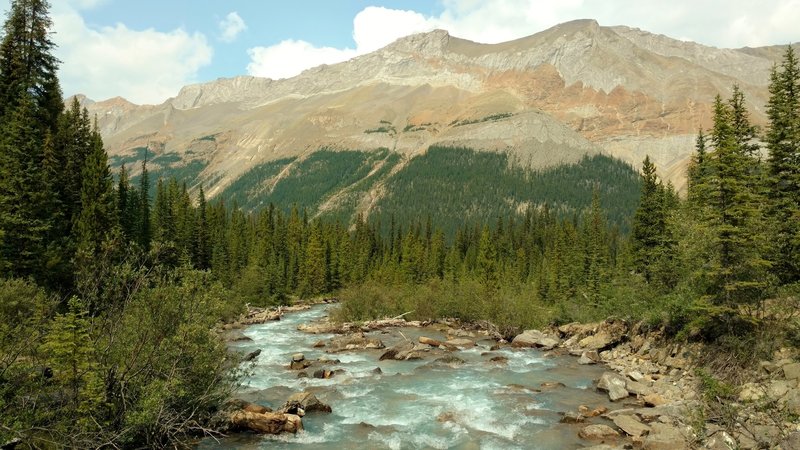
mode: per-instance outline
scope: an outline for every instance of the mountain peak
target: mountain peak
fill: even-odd
[[[440,55],[444,52],[451,37],[448,31],[441,29],[436,29],[431,31],[422,33],[414,34],[401,38],[389,45],[386,49],[394,51],[398,51],[412,53],[420,53],[426,55]]]

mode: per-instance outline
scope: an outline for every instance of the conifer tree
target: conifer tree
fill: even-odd
[[[631,244],[634,255],[634,262],[637,272],[643,274],[646,281],[650,282],[652,277],[652,269],[665,241],[666,224],[665,209],[665,198],[661,184],[657,177],[655,166],[650,160],[648,155],[643,162],[642,173],[642,191],[639,204],[634,216],[631,233]]]
[[[137,234],[137,241],[139,245],[145,252],[149,250],[152,237],[151,228],[150,205],[150,187],[149,174],[147,168],[147,158],[146,154],[142,164],[142,171],[140,181],[138,204],[138,218],[137,223],[138,227]]]
[[[195,263],[196,267],[202,270],[206,270],[210,267],[211,251],[211,239],[208,220],[206,200],[202,184],[199,189],[196,222]]]
[[[776,223],[776,237],[777,253],[775,258],[776,270],[782,281],[788,283],[800,280],[800,65],[792,47],[788,45],[780,70],[776,67],[771,71],[770,94],[767,110],[769,124],[765,138],[769,152],[769,177],[768,187],[770,202],[770,214]]]

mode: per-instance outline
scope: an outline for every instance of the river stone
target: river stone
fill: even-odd
[[[627,434],[635,438],[642,436],[650,432],[650,427],[641,423],[634,415],[620,415],[613,418],[613,423]]]
[[[263,434],[279,434],[283,432],[295,433],[303,429],[300,417],[296,415],[280,413],[259,413],[244,411],[237,411],[231,415],[230,421],[233,429],[243,430],[247,430]]]
[[[560,343],[560,340],[554,337],[545,334],[538,330],[525,330],[524,332],[516,336],[512,341],[512,346],[517,347],[534,347],[541,348],[545,350],[551,350]]]
[[[587,351],[583,351],[579,359],[578,363],[584,365],[595,364],[600,361],[600,356],[596,350],[591,350]]]
[[[289,398],[280,410],[282,413],[291,413],[299,408],[303,409],[306,412],[316,412],[314,411],[329,413],[332,411],[330,406],[321,402],[313,393],[307,392],[302,392],[291,395]]]
[[[667,403],[667,401],[660,394],[656,393],[651,393],[644,396],[643,398],[645,405],[651,407],[655,407],[663,405]]]
[[[784,377],[789,380],[795,380],[800,379],[800,363],[790,363],[792,364],[787,364],[783,366]]]
[[[605,372],[601,377],[597,385],[598,390],[609,392],[608,393],[610,400],[615,401],[626,398],[630,395],[626,387],[626,382],[625,378],[618,374],[613,372]]]
[[[303,353],[296,353],[292,355],[292,361],[295,362],[299,362],[304,360],[305,358]]]
[[[618,340],[606,331],[601,331],[593,335],[588,336],[580,340],[578,344],[580,347],[592,350],[601,350],[610,347]]]
[[[619,433],[609,426],[600,424],[593,424],[585,427],[580,430],[579,435],[582,439],[589,440],[599,441],[614,440],[620,437]]]
[[[312,346],[315,348],[322,348],[326,346],[326,344],[324,340],[319,340]]]
[[[330,340],[329,348],[325,352],[334,353],[351,350],[374,349],[379,349],[384,348],[384,344],[378,338],[368,338],[362,333],[356,333],[348,335],[335,337]]]
[[[439,341],[434,339],[423,336],[420,336],[418,339],[419,343],[432,346],[433,347],[438,347],[442,345],[442,342]]]
[[[250,362],[255,360],[261,353],[261,349],[254,350],[256,351],[251,352],[244,356],[243,360],[246,362]]]
[[[586,405],[579,405],[578,410],[583,416],[590,417],[595,417],[600,416],[608,412],[607,408],[603,406],[600,406],[593,409]]]
[[[471,339],[463,338],[454,338],[456,339],[451,339],[445,342],[445,345],[449,347],[462,348],[470,348],[474,347],[475,343]]]
[[[629,393],[637,395],[645,395],[650,394],[653,390],[652,388],[642,383],[636,381],[628,380],[626,382],[626,388]]]

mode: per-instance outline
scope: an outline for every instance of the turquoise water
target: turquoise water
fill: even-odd
[[[325,317],[328,306],[283,316],[283,320],[249,327],[243,333],[254,341],[234,343],[235,350],[245,352],[261,349],[261,354],[239,397],[277,409],[293,392],[310,391],[334,409],[332,414],[310,413],[304,418],[305,431],[295,435],[265,436],[238,434],[218,441],[206,440],[199,447],[205,449],[340,449],[406,449],[426,448],[445,449],[551,449],[578,448],[587,445],[576,436],[580,426],[559,424],[559,412],[576,411],[579,405],[609,406],[607,398],[594,391],[591,383],[603,373],[600,367],[580,366],[574,357],[549,357],[536,350],[506,348],[489,353],[492,340],[479,340],[475,348],[453,353],[466,362],[461,365],[432,364],[432,359],[413,361],[377,361],[383,350],[358,351],[330,354],[312,347],[317,341],[330,339],[333,335],[311,335],[297,331],[296,326]],[[346,370],[330,379],[297,378],[297,372],[288,370],[291,355],[302,351],[308,360],[324,357],[341,361],[326,368]],[[387,347],[406,339],[415,341],[421,335],[442,340],[443,335],[433,329],[402,328],[373,332],[368,336],[380,338]],[[566,386],[547,389],[539,386],[546,382],[560,382]],[[508,364],[490,362],[492,356],[507,356]],[[378,366],[383,374],[372,372]]]

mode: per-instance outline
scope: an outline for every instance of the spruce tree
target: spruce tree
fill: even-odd
[[[769,89],[770,96],[767,108],[769,123],[765,139],[769,153],[769,176],[768,188],[770,200],[770,214],[774,220],[776,227],[775,239],[777,247],[777,252],[774,258],[777,272],[782,281],[788,283],[800,280],[800,65],[792,47],[789,46],[779,69],[773,67]]]
[[[657,176],[655,166],[647,155],[644,161],[642,169],[642,190],[639,205],[634,215],[631,233],[631,244],[634,255],[634,261],[637,272],[643,274],[647,282],[651,281],[653,264],[664,241],[665,223],[664,197],[662,188]]]
[[[151,229],[150,206],[150,187],[149,174],[147,168],[147,158],[146,154],[142,164],[142,171],[140,179],[139,196],[137,203],[138,205],[138,218],[137,223],[138,227],[137,234],[137,242],[144,252],[149,251],[152,237]]]

